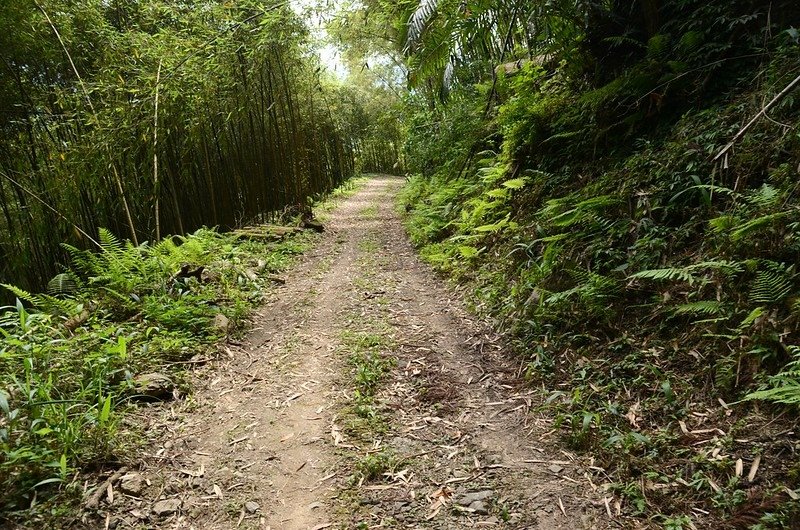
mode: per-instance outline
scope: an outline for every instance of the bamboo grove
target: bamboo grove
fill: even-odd
[[[288,205],[300,204],[340,183],[355,171],[359,150],[366,145],[353,118],[357,99],[346,109],[330,95],[345,89],[330,90],[303,23],[286,1],[249,2],[140,0],[7,0],[0,9],[0,278],[27,288],[39,288],[66,264],[62,241],[90,248],[100,226],[137,244],[169,234],[182,234],[204,225],[226,228],[272,216]]]

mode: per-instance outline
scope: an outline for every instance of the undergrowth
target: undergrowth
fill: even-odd
[[[504,327],[527,362],[526,376],[543,390],[545,406],[569,445],[595,455],[599,484],[621,502],[625,514],[661,527],[779,528],[799,524],[797,501],[800,485],[794,430],[800,398],[800,221],[800,138],[797,91],[782,100],[719,164],[711,160],[747,119],[795,76],[800,49],[784,35],[775,38],[755,88],[746,81],[753,71],[728,72],[726,93],[698,96],[679,114],[633,102],[656,81],[644,81],[646,60],[601,88],[591,87],[567,74],[566,68],[525,64],[518,73],[497,82],[502,101],[494,120],[481,120],[484,88],[478,87],[471,96],[466,91],[437,118],[458,128],[472,123],[470,147],[437,137],[422,150],[410,141],[408,148],[426,155],[437,148],[456,164],[419,166],[424,173],[413,177],[403,194],[410,236],[427,262],[473,289],[474,308]]]
[[[143,395],[137,375],[160,373],[176,383],[174,394],[191,391],[180,382],[187,362],[215,357],[215,341],[239,328],[250,310],[268,295],[272,274],[283,270],[314,241],[313,233],[291,234],[279,241],[245,239],[204,228],[184,237],[174,236],[153,244],[131,245],[100,229],[101,252],[86,251],[67,246],[73,266],[49,282],[49,293],[35,294],[5,285],[17,298],[16,305],[2,308],[0,319],[0,501],[0,523],[15,523],[42,527],[73,516],[83,494],[83,483],[88,473],[134,461],[142,436],[123,418],[151,396]],[[333,199],[344,197],[358,186],[351,183],[333,195]]]

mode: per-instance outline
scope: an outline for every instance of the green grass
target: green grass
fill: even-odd
[[[391,450],[384,449],[379,452],[373,453],[369,453],[363,456],[356,462],[355,467],[356,472],[353,478],[357,481],[371,482],[378,481],[386,473],[393,472],[401,462]]]

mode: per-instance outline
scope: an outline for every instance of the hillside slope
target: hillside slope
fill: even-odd
[[[791,29],[773,37],[756,57],[736,57],[669,74],[674,62],[694,50],[690,32],[650,38],[643,57],[604,80],[575,75],[566,62],[520,60],[501,70],[494,89],[500,102],[495,113],[485,113],[488,84],[466,87],[451,96],[446,108],[416,110],[407,149],[418,170],[404,196],[409,232],[427,260],[473,290],[475,309],[494,318],[514,338],[532,382],[541,388],[567,442],[597,457],[599,480],[625,499],[622,510],[660,527],[778,528],[798,526],[797,405],[800,401],[800,276],[800,209],[798,91],[791,88],[800,60],[797,32]],[[741,135],[742,127],[780,93],[774,105]]]

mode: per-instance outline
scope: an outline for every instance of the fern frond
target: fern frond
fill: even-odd
[[[90,251],[81,250],[71,245],[62,242],[61,246],[68,252],[72,268],[87,276],[95,274],[95,271],[99,269],[99,261],[96,254]]]
[[[753,191],[746,196],[746,199],[748,203],[757,208],[763,210],[774,208],[779,204],[782,198],[780,190],[769,184],[765,183],[758,189]]]
[[[578,286],[566,290],[550,294],[547,298],[543,299],[545,304],[556,304],[565,300],[566,300],[579,293],[582,287],[583,286]]]
[[[731,276],[743,272],[745,269],[745,263],[726,260],[716,260],[714,261],[705,261],[694,264],[687,267],[687,270],[693,271],[700,270],[711,270],[719,272],[727,276]]]
[[[714,300],[705,300],[678,305],[671,309],[673,314],[678,315],[721,315],[726,309],[725,305],[718,301]]]
[[[763,400],[781,404],[794,405],[800,405],[800,347],[796,346],[789,346],[787,349],[794,360],[786,365],[782,371],[774,376],[770,377],[769,383],[772,388],[763,389],[749,394],[745,397],[745,400]]]
[[[11,292],[20,300],[27,302],[37,309],[44,313],[55,314],[71,314],[75,312],[79,305],[75,300],[59,299],[55,297],[43,294],[33,294],[21,288],[8,284],[0,284]]]
[[[800,371],[793,372],[794,378],[787,375],[781,377],[777,387],[758,391],[749,394],[744,398],[747,400],[763,400],[781,404],[794,405],[800,405]]]
[[[731,239],[734,241],[739,241],[748,236],[754,233],[772,225],[784,218],[797,213],[796,211],[784,211],[760,216],[745,223],[735,230],[731,231]]]
[[[693,284],[696,279],[686,268],[663,268],[661,269],[653,269],[640,271],[629,276],[630,279],[646,279],[658,281],[682,281]]]
[[[120,252],[124,250],[124,246],[120,239],[107,229],[102,227],[98,229],[99,240],[104,251],[109,252]]]
[[[57,275],[48,282],[47,286],[47,290],[50,295],[55,296],[68,294],[72,294],[78,290],[78,281],[74,274],[68,272],[66,273],[62,273]]]
[[[628,279],[647,279],[659,281],[683,281],[692,286],[700,278],[696,273],[702,271],[706,271],[710,270],[722,273],[726,276],[731,276],[745,271],[745,264],[741,262],[722,260],[716,261],[704,261],[681,268],[672,267],[668,268],[645,270],[632,274]]]
[[[789,295],[792,289],[794,276],[793,271],[793,267],[767,260],[762,260],[759,265],[750,293],[749,298],[752,303],[765,304],[772,304],[780,302]]]
[[[36,295],[37,305],[38,308],[47,313],[55,315],[63,315],[67,316],[79,313],[82,307],[82,304],[75,300],[67,298],[63,299],[44,294]]]
[[[29,303],[37,307],[37,297],[31,293],[25,290],[13,285],[4,283],[0,285],[8,290],[18,299]]]

